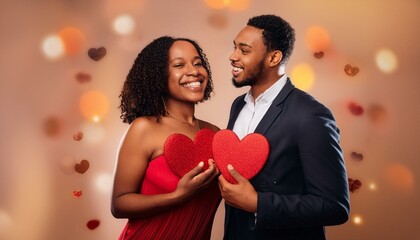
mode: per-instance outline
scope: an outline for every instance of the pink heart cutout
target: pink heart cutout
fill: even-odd
[[[204,163],[203,171],[209,168],[208,161],[209,159],[213,159],[212,148],[212,143],[215,132],[210,129],[201,129],[196,135],[193,142],[189,137],[179,133],[171,134],[166,140],[164,144],[164,154],[167,162],[172,171],[179,177],[183,176],[199,164],[202,160]]]
[[[226,165],[231,164],[245,179],[250,179],[256,175],[262,168],[267,160],[269,153],[269,144],[267,140],[263,135],[256,133],[247,134],[241,141],[233,131],[229,130],[221,130],[215,134],[212,145],[214,160],[218,168],[225,179],[231,183],[238,183],[230,174]]]

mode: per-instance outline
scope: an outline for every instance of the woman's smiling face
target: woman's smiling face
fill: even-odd
[[[196,103],[200,101],[204,98],[204,94],[208,81],[208,74],[205,68],[198,52],[194,45],[187,41],[179,40],[174,42],[169,51],[169,77],[168,81],[169,97],[175,100]]]

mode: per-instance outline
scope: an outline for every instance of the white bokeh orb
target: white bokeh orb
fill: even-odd
[[[60,37],[56,35],[50,35],[46,37],[45,37],[43,41],[42,42],[42,52],[45,56],[47,59],[54,60],[58,59],[64,55],[65,51],[64,44]]]
[[[129,34],[133,32],[135,26],[135,22],[133,18],[129,15],[125,14],[123,15],[121,15],[116,18],[113,23],[113,28],[115,31],[117,33],[121,35],[125,35]]]

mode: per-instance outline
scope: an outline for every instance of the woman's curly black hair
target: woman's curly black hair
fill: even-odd
[[[288,22],[278,16],[274,15],[262,15],[251,18],[246,25],[258,28],[263,30],[262,34],[263,36],[264,43],[267,47],[267,51],[275,50],[279,50],[282,52],[283,58],[281,62],[286,64],[288,60],[293,51],[295,39],[295,32]]]
[[[167,114],[163,100],[169,95],[168,89],[169,67],[169,50],[175,41],[186,41],[191,43],[197,51],[204,67],[208,74],[208,81],[202,102],[209,99],[210,95],[213,91],[213,84],[211,70],[206,56],[200,46],[193,40],[185,38],[175,38],[168,36],[164,36],[154,40],[145,47],[138,55],[126,78],[120,95],[121,101],[120,107],[121,113],[120,117],[124,123],[132,123],[137,117],[144,116],[156,116],[159,122],[160,117]]]

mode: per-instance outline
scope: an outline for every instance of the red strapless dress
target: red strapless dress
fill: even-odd
[[[150,239],[159,240],[164,239],[173,240],[180,239],[184,240],[195,239],[199,240],[210,239],[212,225],[215,213],[221,200],[220,192],[217,183],[216,179],[209,187],[196,194],[186,202],[172,209],[147,218],[129,220],[119,238],[119,240],[135,240],[139,239],[143,240]],[[176,189],[179,179],[170,169],[165,159],[164,155],[160,155],[150,162],[145,174],[140,193],[147,195],[159,194],[172,192]]]

